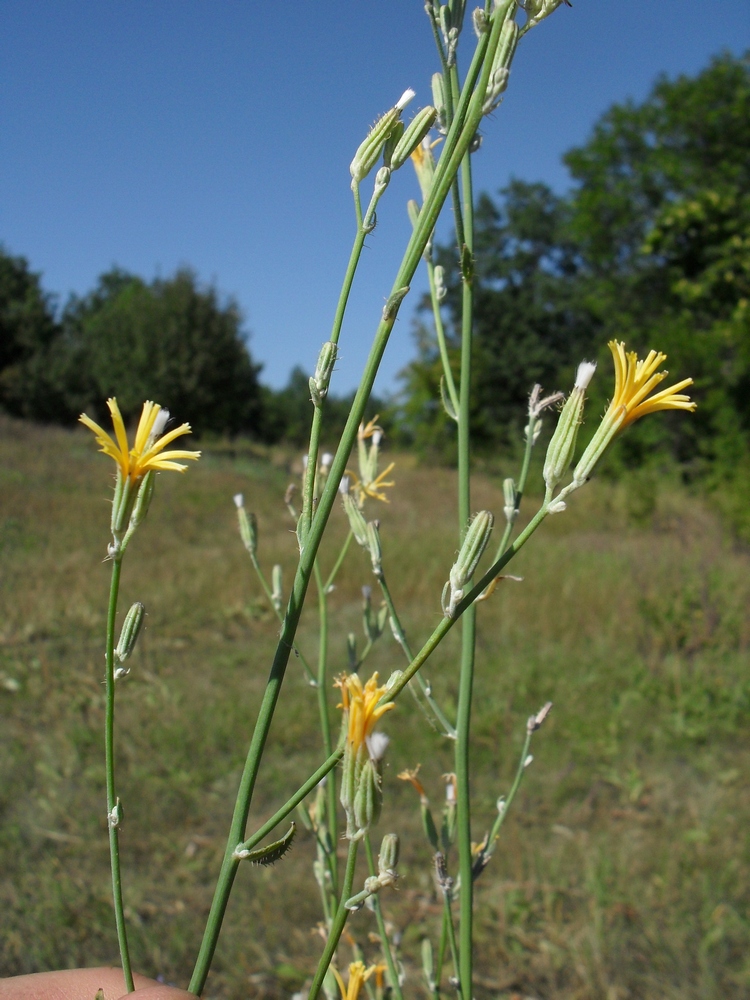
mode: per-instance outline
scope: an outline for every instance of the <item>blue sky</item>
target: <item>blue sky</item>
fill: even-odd
[[[0,0],[0,241],[43,273],[43,285],[61,298],[89,290],[100,273],[115,264],[148,278],[186,264],[242,306],[254,358],[264,364],[263,380],[277,387],[285,382],[294,363],[312,369],[321,343],[326,340],[354,229],[348,165],[369,124],[410,85],[418,92],[412,109],[430,102],[430,75],[438,68],[422,0],[327,0],[323,3],[263,3],[251,0]],[[722,48],[739,54],[750,45],[750,4],[743,0],[575,0],[573,9],[563,7],[526,37],[517,54],[505,102],[486,127],[484,146],[475,158],[476,189],[495,191],[512,176],[545,181],[561,192],[568,185],[560,154],[585,140],[596,118],[613,102],[646,97],[657,74],[697,73]],[[393,178],[368,245],[343,332],[334,392],[355,386],[409,228],[404,204],[418,193],[414,176],[407,167]],[[412,356],[411,316],[425,279],[420,277],[395,329],[376,390],[393,390],[397,373]]]

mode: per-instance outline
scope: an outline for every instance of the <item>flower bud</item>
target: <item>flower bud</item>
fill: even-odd
[[[324,343],[319,354],[314,375],[309,379],[309,385],[312,401],[317,408],[327,394],[331,377],[337,356],[338,349],[335,343],[329,341]]]
[[[379,769],[379,764],[368,757],[363,763],[353,802],[353,817],[357,832],[355,838],[362,836],[378,821],[382,807],[382,781]]]
[[[585,391],[597,366],[594,363],[584,362],[579,365],[575,385],[562,410],[555,430],[549,444],[543,471],[543,476],[550,496],[565,475],[572,460],[582,416],[585,399]]]
[[[447,102],[444,79],[441,73],[437,72],[431,77],[433,104],[436,110],[439,124],[438,126],[441,131],[447,131],[448,113]]]
[[[145,608],[142,603],[136,602],[130,608],[125,618],[114,654],[115,661],[120,664],[124,663],[131,654],[134,648],[143,623]]]
[[[516,504],[516,488],[513,478],[506,478],[503,483],[504,501],[505,501],[504,512],[507,521],[510,525],[515,521],[518,511]]]
[[[349,521],[351,531],[357,543],[363,547],[368,548],[368,544],[367,523],[362,513],[351,494],[347,492],[343,494],[343,504],[345,512]]]
[[[431,106],[427,106],[419,111],[411,121],[396,145],[391,158],[391,167],[395,170],[400,168],[406,160],[422,142],[437,118],[437,110]]]
[[[382,575],[382,551],[379,533],[379,524],[375,521],[367,522],[366,529],[367,547],[369,551],[371,559],[373,573],[379,579]]]
[[[378,860],[378,870],[380,875],[394,872],[398,864],[400,843],[398,835],[393,833],[385,835],[382,840]]]
[[[415,95],[414,90],[408,89],[404,93],[395,106],[383,115],[374,125],[366,138],[360,145],[350,166],[350,171],[353,181],[353,185],[359,184],[370,172],[379,158],[383,146],[399,118],[402,110]]]
[[[246,549],[251,556],[255,556],[257,549],[258,532],[257,527],[257,520],[254,513],[248,514],[243,504],[237,506],[238,523],[241,539]],[[235,497],[235,502],[237,501],[237,497]],[[237,495],[242,499],[241,495]]]
[[[480,559],[486,548],[493,528],[494,518],[490,511],[480,511],[472,520],[457,558],[451,570],[449,579],[450,597],[444,611],[448,617],[452,617],[458,604],[463,596],[463,589],[473,576]]]
[[[283,602],[282,575],[282,567],[278,564],[274,564],[272,571],[272,601],[277,612],[281,613]]]

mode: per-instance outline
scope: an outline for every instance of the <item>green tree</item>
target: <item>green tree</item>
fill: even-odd
[[[83,299],[72,299],[64,311],[62,323],[65,361],[64,381],[71,415],[85,409],[104,417],[104,400],[115,394],[125,419],[134,419],[145,399],[154,399],[191,423],[196,433],[257,433],[261,425],[261,393],[257,378],[259,369],[251,360],[242,329],[242,318],[235,301],[221,303],[214,287],[200,288],[193,272],[182,268],[174,277],[147,282],[117,269],[101,276],[95,290]]]
[[[748,200],[750,193],[750,60],[719,55],[697,77],[660,78],[645,103],[613,106],[597,123],[587,144],[564,157],[576,184],[571,196],[570,230],[585,264],[579,276],[580,293],[601,331],[602,342],[614,337],[642,350],[652,347],[666,351],[672,371],[695,377],[699,410],[691,421],[642,422],[629,437],[620,455],[638,461],[664,447],[700,472],[707,463],[735,462],[747,448],[750,414],[747,320],[741,301],[747,298]]]
[[[53,300],[42,288],[39,274],[32,272],[25,258],[11,255],[0,245],[0,405],[9,412],[19,416],[41,415],[43,419],[54,419],[62,403],[51,384],[45,358],[60,332],[55,317]]]

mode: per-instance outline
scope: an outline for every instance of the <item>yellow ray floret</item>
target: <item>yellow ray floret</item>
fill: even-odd
[[[151,470],[162,470],[185,471],[187,466],[177,463],[177,459],[198,459],[201,453],[181,450],[164,451],[165,447],[178,437],[190,433],[190,424],[185,423],[165,434],[160,434],[170,414],[158,404],[148,401],[144,403],[136,434],[134,446],[129,449],[125,427],[116,399],[112,397],[106,401],[111,414],[115,436],[115,440],[100,426],[83,413],[78,419],[93,432],[102,452],[112,458],[118,466],[124,479],[129,478],[135,483]]]
[[[366,497],[376,499],[386,503],[390,502],[386,494],[380,491],[394,486],[396,482],[385,480],[395,466],[395,462],[391,462],[372,482],[365,482],[352,470],[346,470],[346,475],[352,479],[352,488],[356,493],[359,506],[361,507]]]
[[[694,383],[692,378],[685,379],[652,395],[653,390],[664,380],[668,373],[655,371],[667,359],[665,354],[651,350],[645,360],[638,360],[635,352],[626,352],[623,342],[611,341],[608,345],[612,353],[615,367],[615,392],[604,419],[621,420],[620,430],[647,414],[663,410],[675,409],[693,411],[697,404],[679,391]]]
[[[355,750],[362,746],[371,734],[376,724],[385,713],[395,707],[394,702],[378,704],[387,691],[386,685],[378,686],[378,674],[376,671],[363,687],[361,680],[357,674],[348,674],[335,681],[342,693],[342,703],[338,706],[348,712],[348,741]]]
[[[362,986],[373,974],[382,973],[383,967],[373,965],[366,969],[363,962],[357,961],[349,964],[349,976],[347,985],[344,984],[342,976],[334,966],[330,966],[333,972],[339,986],[342,1000],[358,1000]]]

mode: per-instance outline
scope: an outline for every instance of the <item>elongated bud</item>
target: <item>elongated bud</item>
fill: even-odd
[[[392,169],[399,169],[421,143],[433,125],[437,117],[437,110],[431,106],[427,106],[419,111],[408,125],[393,152],[391,160]]]
[[[426,986],[430,993],[435,993],[434,965],[433,950],[429,937],[422,938],[421,948],[422,970]]]
[[[275,564],[272,570],[272,601],[277,612],[281,612],[283,604],[282,571],[281,565]]]
[[[129,533],[135,530],[142,522],[145,518],[149,510],[154,493],[155,487],[155,472],[152,470],[147,472],[140,484],[129,522]]]
[[[338,347],[335,343],[328,341],[323,344],[316,365],[315,374],[309,379],[309,385],[312,401],[317,408],[327,394],[331,377],[337,356]]]
[[[383,162],[386,168],[398,169],[392,162],[393,154],[404,133],[405,127],[402,121],[398,120],[394,125],[385,142],[383,149]]]
[[[377,521],[367,522],[366,529],[367,545],[371,559],[373,573],[379,579],[382,575],[382,551],[379,533],[379,525]]]
[[[424,202],[431,192],[434,179],[435,169],[435,160],[429,139],[426,136],[413,152],[411,157]]]
[[[368,548],[367,522],[351,494],[347,492],[343,494],[343,506],[348,519],[352,533],[357,543],[363,547]]]
[[[437,116],[437,126],[440,132],[446,134],[448,127],[448,110],[444,79],[441,73],[437,72],[432,76],[432,90],[433,104],[436,110]]]
[[[380,773],[379,764],[368,757],[363,763],[353,803],[353,817],[357,832],[354,839],[361,837],[378,821],[382,807],[382,781]]]
[[[549,444],[545,461],[543,473],[549,497],[565,475],[572,460],[582,416],[585,399],[585,392],[596,368],[595,363],[583,362],[578,369],[575,385],[562,410],[555,430]]]
[[[378,860],[378,870],[381,875],[394,871],[398,865],[400,845],[398,834],[391,833],[384,835],[382,840]]]
[[[255,556],[257,549],[258,532],[257,529],[257,520],[254,513],[247,514],[244,504],[244,499],[240,493],[233,498],[237,507],[238,525],[242,542],[248,552],[251,556]],[[237,504],[238,498],[241,502]]]
[[[440,265],[436,265],[434,269],[434,277],[437,302],[442,302],[445,298],[447,294],[447,288],[445,284],[445,275],[444,268]]]
[[[456,606],[463,597],[464,588],[471,579],[482,555],[487,547],[495,519],[490,511],[480,511],[471,522],[458,556],[451,570],[449,579],[450,593],[449,599],[443,610],[448,617],[452,617],[455,611]]]
[[[420,209],[417,203],[414,199],[410,199],[407,203],[407,213],[413,228],[416,228],[419,216]]]
[[[515,520],[518,513],[516,505],[516,488],[513,478],[506,478],[503,483],[504,501],[505,501],[504,512],[507,523],[512,524]]]
[[[374,125],[366,138],[360,145],[350,166],[353,186],[360,183],[370,172],[379,158],[384,144],[398,120],[403,109],[415,95],[414,90],[408,89],[401,97],[394,107],[384,114]]]
[[[482,111],[485,115],[491,113],[498,105],[507,86],[511,65],[519,39],[519,28],[514,19],[508,17],[503,26],[488,83],[487,91]]]
[[[121,539],[125,532],[136,497],[135,488],[133,483],[129,476],[123,477],[120,469],[118,466],[113,502],[111,522],[111,529],[115,541],[114,552],[110,553],[116,556],[121,550]]]
[[[348,669],[350,673],[356,672],[357,666],[357,641],[354,633],[349,633],[347,637],[347,653]]]
[[[117,646],[114,652],[114,659],[119,664],[123,664],[132,653],[142,626],[145,613],[145,608],[142,603],[136,602],[130,608],[123,623]],[[123,677],[128,671],[115,668],[115,678]]]
[[[554,12],[560,6],[564,3],[568,6],[572,6],[568,0],[521,0],[521,5],[526,12],[528,20],[525,26],[528,28],[536,26],[539,22]]]

